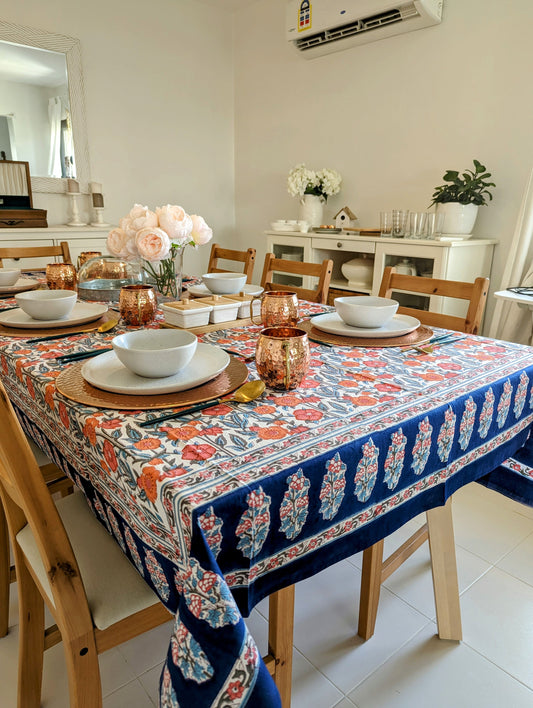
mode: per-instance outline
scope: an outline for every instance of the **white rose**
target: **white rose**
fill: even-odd
[[[146,206],[145,206],[136,203],[127,216],[119,220],[119,225],[130,237],[134,237],[137,231],[144,228],[157,227],[158,225],[158,220],[157,215]]]
[[[201,216],[197,215],[191,215],[192,224],[193,224],[191,236],[194,241],[195,245],[203,245],[210,241],[213,235],[212,230]]]
[[[132,255],[128,247],[130,245],[131,239],[123,228],[115,228],[108,234],[107,241],[107,248],[111,254],[120,258],[130,259]]]
[[[147,227],[139,231],[136,236],[135,242],[139,255],[144,259],[150,261],[158,261],[166,259],[170,255],[171,243],[167,234],[163,229],[156,227]]]
[[[167,205],[165,206],[156,208],[156,213],[159,220],[159,225],[168,235],[172,243],[176,245],[183,246],[190,242],[193,225],[191,217],[186,213],[182,207],[173,205]]]

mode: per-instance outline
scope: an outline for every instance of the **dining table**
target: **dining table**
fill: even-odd
[[[84,332],[33,344],[30,330],[16,337],[0,332],[0,375],[25,431],[83,492],[89,506],[174,617],[160,680],[160,705],[166,708],[177,706],[231,708],[242,706],[289,708],[291,647],[282,623],[291,629],[294,584],[388,536],[418,514],[444,505],[455,491],[474,480],[528,504],[533,504],[533,349],[524,345],[461,333],[428,347],[333,344],[311,332],[309,371],[296,390],[267,390],[259,399],[246,403],[223,401],[192,415],[140,426],[169,411],[127,406],[119,393],[114,404],[91,404],[60,393],[62,376],[80,363],[59,363],[58,355],[108,347],[115,334],[135,329],[120,324],[110,333]],[[230,358],[246,366],[248,379],[258,378],[253,357],[261,326],[239,320],[196,331],[202,343],[231,350]],[[244,620],[264,597],[271,597],[271,618],[280,622],[270,633],[275,668],[262,658]],[[333,308],[315,303],[300,302],[302,323]],[[164,327],[162,311],[148,327]],[[7,298],[0,301],[0,311],[15,304]],[[447,333],[433,327],[434,337]]]

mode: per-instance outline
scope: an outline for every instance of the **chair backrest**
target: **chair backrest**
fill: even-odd
[[[2,434],[0,442],[0,493],[12,538],[28,524],[31,529],[40,553],[41,561],[46,569],[53,595],[54,613],[60,627],[67,623],[76,631],[93,632],[93,623],[78,565],[65,529],[25,436],[2,384],[0,382],[0,418],[2,422]],[[35,582],[39,585],[44,597],[47,591],[40,585],[38,578],[34,576]],[[13,550],[16,557],[20,551],[17,544],[13,542]]]
[[[326,304],[333,267],[333,261],[329,258],[319,264],[288,260],[276,258],[273,253],[266,253],[261,285],[267,291],[273,290],[295,292],[299,298],[317,303]],[[315,289],[310,289],[298,286],[272,282],[275,272],[305,277],[314,277],[319,279]]]
[[[394,298],[393,292],[405,292],[459,299],[469,302],[468,309],[465,317],[433,312],[402,306],[398,307],[398,313],[414,316],[426,325],[446,328],[471,334],[477,334],[480,328],[489,288],[489,278],[478,277],[473,283],[406,275],[396,273],[394,267],[385,267],[379,293],[380,297]]]
[[[242,272],[247,275],[246,283],[250,284],[252,281],[256,252],[255,248],[249,248],[245,251],[241,251],[224,248],[217,244],[213,244],[211,249],[207,272],[209,273],[226,272],[233,272],[218,267],[218,260],[235,261],[243,263]]]
[[[69,248],[68,242],[62,241],[59,245],[55,246],[14,247],[6,247],[0,248],[0,266],[2,266],[2,259],[7,258],[14,259],[25,258],[48,257],[62,257],[64,263],[72,263]]]

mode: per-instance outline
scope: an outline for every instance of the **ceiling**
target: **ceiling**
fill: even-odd
[[[66,63],[64,54],[0,41],[0,79],[21,83],[52,87],[56,87],[66,83]]]

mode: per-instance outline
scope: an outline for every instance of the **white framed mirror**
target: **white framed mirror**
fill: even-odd
[[[64,55],[68,77],[68,97],[70,126],[75,158],[75,177],[80,184],[80,190],[86,193],[90,176],[88,145],[85,112],[83,78],[81,63],[80,41],[71,37],[0,21],[0,42],[5,42],[24,47],[30,47]],[[66,191],[66,179],[57,177],[46,177],[35,173],[30,163],[32,188],[33,192],[52,193],[62,193]],[[23,159],[19,154],[18,159]]]

